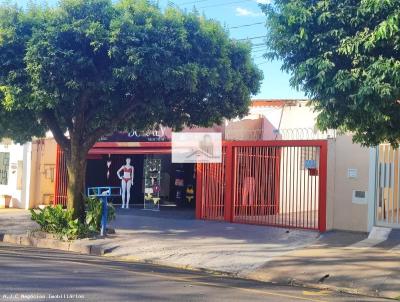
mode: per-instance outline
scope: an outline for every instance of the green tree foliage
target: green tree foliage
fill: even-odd
[[[271,4],[261,6],[267,17],[267,27],[268,33],[267,44],[270,51],[265,55],[269,58],[283,60],[283,69],[291,74],[291,85],[304,90],[320,112],[318,123],[321,128],[338,128],[355,133],[354,140],[367,145],[374,145],[386,141],[396,146],[400,137],[400,0],[345,0],[341,1],[325,0],[276,0]]]
[[[7,136],[22,141],[50,130],[66,155],[69,176],[68,207],[74,208],[76,213],[84,213],[82,196],[87,153],[99,138],[118,130],[145,130],[153,128],[160,124],[178,129],[184,126],[207,126],[229,118],[245,114],[250,101],[250,96],[258,91],[262,75],[250,58],[250,45],[230,39],[227,31],[218,23],[193,13],[187,13],[171,8],[164,11],[147,0],[122,0],[115,3],[110,0],[61,0],[57,7],[30,6],[27,10],[10,5],[0,5],[0,137]]]

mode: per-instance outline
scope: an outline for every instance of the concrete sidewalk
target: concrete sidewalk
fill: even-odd
[[[110,251],[107,255],[121,258],[138,260],[183,267],[199,268],[226,272],[234,274],[240,274],[251,271],[263,265],[272,258],[300,248],[315,242],[319,234],[315,232],[238,224],[230,224],[221,222],[205,221],[191,219],[186,215],[181,215],[174,219],[162,213],[157,213],[138,210],[120,211],[118,217],[113,226],[116,230],[117,236],[114,240],[104,243],[103,247]]]
[[[316,241],[319,235],[317,232],[276,228],[208,221],[194,220],[191,212],[175,211],[154,212],[135,209],[123,210],[117,208],[117,220],[110,225],[116,230],[116,234],[109,235],[105,238],[76,240],[72,243],[47,242],[47,238],[6,237],[9,242],[30,245],[34,244],[39,247],[49,247],[56,246],[64,250],[101,254],[105,252],[107,256],[120,258],[128,260],[143,261],[171,266],[210,270],[224,272],[236,275],[248,274],[275,257],[306,246]],[[25,234],[30,230],[38,229],[37,225],[30,220],[30,215],[28,211],[0,212],[0,232],[8,234]]]
[[[400,299],[400,232],[393,232],[392,236],[385,241],[369,239],[364,235],[355,233],[339,232],[331,232],[324,235],[313,245],[276,257],[271,261],[247,275],[247,277],[259,280],[283,283],[290,283],[304,285],[310,285],[322,288],[341,290],[354,293]]]
[[[31,215],[29,211],[20,209],[15,209],[9,208],[11,209],[5,208],[7,209],[0,209],[0,233],[17,234],[23,234],[28,231],[33,230],[38,228],[38,226],[35,222],[30,219]]]

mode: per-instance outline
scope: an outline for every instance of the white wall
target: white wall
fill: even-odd
[[[8,170],[8,185],[0,185],[0,195],[8,195],[12,196],[13,207],[19,207],[24,206],[22,202],[22,194],[23,182],[19,190],[17,188],[18,174],[19,176],[18,167],[18,162],[23,163],[23,159],[24,147],[21,145],[9,144],[11,145],[5,144],[0,144],[0,152],[5,152],[10,154],[10,160]],[[22,163],[22,168],[20,178],[21,176],[23,180],[23,165]]]

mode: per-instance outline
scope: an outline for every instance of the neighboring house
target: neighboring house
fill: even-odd
[[[31,165],[32,166],[31,173],[30,200],[30,207],[36,207],[40,205],[50,205],[54,203],[55,173],[57,144],[49,133],[46,138],[36,139],[32,142]]]
[[[14,144],[11,140],[3,139],[0,143],[0,207],[27,208],[29,207],[29,186],[30,179],[29,175],[30,167],[30,143],[24,144],[25,145]]]
[[[227,139],[239,140],[246,139],[281,140],[311,140],[324,139],[328,140],[327,215],[327,229],[335,229],[368,232],[375,222],[372,212],[375,206],[375,201],[372,194],[367,194],[370,190],[374,191],[374,187],[370,188],[370,149],[352,142],[352,136],[348,134],[338,135],[333,129],[323,133],[316,128],[316,119],[318,114],[306,100],[254,100],[247,116],[242,119],[227,122],[225,131]]]
[[[336,131],[332,130],[325,132],[318,131],[316,127],[316,119],[318,114],[313,109],[306,100],[259,100],[257,99],[252,101],[252,105],[249,109],[249,115],[241,119],[236,119],[231,121],[227,121],[225,125],[225,139],[233,140],[250,139],[275,140],[281,139],[288,140],[323,139],[335,138]]]

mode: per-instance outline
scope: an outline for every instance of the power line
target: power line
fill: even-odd
[[[266,49],[257,49],[252,51],[252,53],[265,52],[269,51],[268,50],[268,48],[264,48]]]
[[[264,43],[260,43],[258,44],[252,44],[252,48],[257,48],[264,47],[267,45]]]
[[[221,4],[210,5],[201,7],[199,7],[199,9],[208,8],[214,7],[225,6],[233,4],[236,4],[246,2],[254,2],[251,0],[240,0],[242,1],[237,1]]]
[[[238,41],[249,40],[258,39],[268,37],[265,35],[263,36],[248,37],[247,38],[237,39]]]
[[[262,58],[266,59],[264,55],[260,56],[259,56],[252,58],[254,59],[258,59]]]
[[[265,24],[265,22],[257,22],[255,23],[247,24],[236,26],[230,27],[227,29],[235,29],[239,28],[248,27],[256,25]]]
[[[225,6],[227,5],[240,3],[247,2],[253,2],[253,0],[242,0],[238,1],[235,1],[226,3],[222,3],[210,5],[202,6],[204,7],[199,7],[199,9],[212,7]],[[193,1],[181,3],[175,3],[171,1],[168,2],[171,3],[175,5],[176,6],[182,6],[191,5],[191,4],[195,5],[199,3],[205,2],[211,0],[196,0],[198,1]]]
[[[198,0],[198,1],[184,2],[186,3],[176,4],[179,5],[186,5],[195,4],[203,2],[209,1],[211,0]]]

